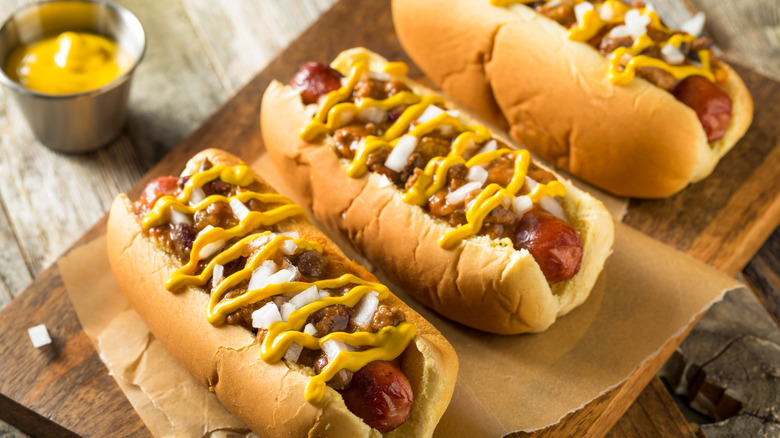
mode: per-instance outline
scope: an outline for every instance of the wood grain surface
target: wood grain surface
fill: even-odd
[[[0,243],[5,250],[0,255],[0,306],[7,304],[43,271],[28,292],[0,314],[0,327],[28,327],[44,316],[57,317],[51,325],[62,347],[39,351],[35,358],[23,353],[13,370],[31,370],[51,386],[15,385],[15,374],[0,374],[0,414],[40,436],[64,436],[66,429],[85,436],[137,436],[144,428],[109,377],[78,328],[55,269],[42,270],[105,212],[114,194],[141,185],[152,176],[175,172],[195,150],[210,146],[222,147],[248,157],[263,151],[256,121],[260,95],[269,79],[290,77],[291,69],[312,56],[300,47],[316,48],[316,59],[323,60],[358,41],[380,41],[372,47],[393,58],[404,56],[398,47],[387,46],[386,39],[394,40],[384,2],[342,2],[316,25],[333,33],[328,21],[347,17],[354,27],[346,42],[320,36],[316,29],[303,35],[295,50],[290,49],[243,89],[166,159],[158,161],[206,118],[335,1],[212,2],[207,0],[122,0],[143,22],[151,44],[135,81],[126,132],[112,145],[96,153],[70,157],[44,149],[26,130],[21,115],[4,90],[0,92],[0,140],[3,152],[0,167],[6,177],[0,180]],[[703,218],[685,214],[692,197],[649,203],[632,203],[628,221],[636,227],[734,274],[746,263],[778,222],[776,169],[762,163],[777,163],[777,137],[771,104],[756,112],[764,121],[746,152],[749,162],[759,165],[752,170],[737,163],[725,170],[719,167],[723,181],[692,188],[718,211]],[[698,8],[712,14],[707,29],[730,58],[780,79],[777,4],[774,0],[728,1],[706,0],[686,2],[688,10],[673,0],[653,1],[664,17],[682,21]],[[664,436],[690,436],[690,431],[656,378],[613,429],[613,436],[658,436],[646,431],[660,430]],[[747,278],[767,296],[765,303],[778,303],[778,237],[776,233],[745,271]],[[83,419],[101,409],[85,402],[99,394],[124,419],[121,425]],[[0,337],[0,353],[7,358],[17,358],[27,330],[6,330]],[[777,96],[777,84],[758,74],[747,72],[760,96]],[[596,415],[619,401],[618,416],[629,405],[619,390],[592,412]],[[6,0],[0,6],[3,16],[29,0]],[[760,192],[756,206],[741,201],[741,196],[753,196],[753,188]],[[600,436],[614,420],[605,415],[604,426],[590,431]],[[64,395],[50,396],[47,389],[67,388]],[[646,382],[636,381],[629,401]],[[49,215],[36,214],[40,208],[51,206]],[[145,177],[141,177],[153,163],[159,163]],[[718,227],[726,219],[733,228]],[[100,224],[90,234],[101,233]],[[87,423],[80,430],[75,423]]]

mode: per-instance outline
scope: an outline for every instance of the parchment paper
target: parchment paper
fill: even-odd
[[[617,223],[614,251],[588,301],[541,334],[510,336],[489,335],[446,320],[420,305],[401,290],[375,272],[396,294],[435,325],[455,347],[460,363],[458,381],[452,401],[437,430],[437,436],[500,436],[515,431],[531,431],[555,424],[568,413],[578,409],[626,380],[643,363],[654,356],[667,341],[682,333],[696,318],[727,291],[740,286],[735,280],[626,226]],[[199,436],[215,430],[242,430],[242,424],[226,411],[206,389],[199,386],[160,346],[119,292],[107,261],[104,237],[74,250],[59,261],[60,272],[83,327],[130,401],[155,436]],[[283,194],[284,186],[262,161],[252,165]],[[344,252],[360,261],[353,251]]]

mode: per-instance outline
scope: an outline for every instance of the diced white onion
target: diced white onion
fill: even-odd
[[[654,12],[656,11],[654,7],[651,3],[647,2],[645,4],[645,14],[649,13],[650,12]]]
[[[468,138],[467,140],[467,144],[465,148],[465,150],[469,151],[474,149],[476,145],[473,139],[472,138]]]
[[[490,152],[497,150],[497,143],[495,139],[492,139],[485,143],[485,145],[476,153],[479,154]]]
[[[610,2],[604,2],[598,9],[599,16],[602,20],[607,21],[614,17],[614,10]],[[549,3],[546,5],[549,6]]]
[[[268,284],[268,280],[271,275],[276,272],[277,268],[276,264],[271,260],[266,260],[253,272],[248,285],[248,290],[254,290],[259,289],[263,287]]]
[[[326,290],[321,290],[320,292],[319,290],[318,297],[320,299],[325,299],[331,296],[330,295]]]
[[[383,81],[388,81],[391,79],[391,75],[387,73],[381,72],[379,72],[369,71],[369,77],[376,80]]]
[[[650,17],[641,14],[638,9],[632,9],[625,13],[625,24],[630,35],[635,39],[639,38],[647,32],[647,26],[651,21]]]
[[[509,209],[512,204],[512,198],[511,200],[509,196],[503,196],[502,199],[502,206],[507,209]]]
[[[219,240],[203,246],[199,253],[199,259],[207,259],[221,250],[225,243],[225,240]],[[196,237],[196,240],[200,238],[215,227],[208,225],[200,231]]]
[[[454,135],[455,131],[454,127],[449,125],[440,125],[437,129],[440,134],[444,136],[449,136]]]
[[[33,344],[34,348],[39,348],[52,342],[46,327],[43,323],[35,326],[28,328],[28,334]]]
[[[318,331],[312,323],[307,323],[304,327],[303,332],[312,336],[317,336],[315,335],[319,332]]]
[[[626,25],[620,25],[611,29],[608,35],[609,38],[616,39],[621,39],[626,37],[630,37],[631,35]]]
[[[685,61],[685,57],[682,53],[678,48],[671,44],[665,44],[661,49],[661,53],[665,61],[670,64],[680,64]]]
[[[524,195],[513,198],[513,202],[514,210],[518,216],[521,216],[533,208],[533,203],[530,196]]]
[[[293,239],[298,239],[300,238],[300,234],[296,231],[287,231],[280,234],[289,237]]]
[[[589,2],[583,2],[574,6],[574,10],[577,22],[581,24],[584,22],[584,16],[587,11],[594,10],[593,4]]]
[[[307,119],[311,119],[315,117],[315,116],[319,110],[320,106],[317,104],[309,104],[304,107],[304,108]]]
[[[356,308],[355,314],[352,319],[352,322],[359,327],[365,326],[370,323],[378,307],[379,301],[377,291],[372,291],[361,299]]]
[[[212,285],[215,286],[222,280],[224,272],[224,266],[217,263],[214,267],[212,275]]]
[[[281,284],[290,282],[295,281],[299,278],[300,274],[298,268],[291,264],[288,268],[282,269],[271,275],[267,277],[266,284],[259,287],[262,287],[271,284]]]
[[[457,118],[461,117],[460,116],[459,112],[456,110],[447,110],[446,113],[451,116]]]
[[[680,29],[685,32],[696,37],[700,36],[704,28],[705,20],[705,15],[703,12],[699,12],[681,25]]]
[[[203,201],[206,197],[204,190],[200,187],[194,187],[191,193],[191,195],[189,201],[189,205],[193,206],[198,204]]]
[[[299,293],[290,299],[290,303],[295,306],[296,309],[300,309],[306,305],[319,299],[318,290],[316,286],[311,286],[311,287]]]
[[[240,200],[234,198],[230,200],[229,204],[231,207],[235,216],[240,220],[246,218],[250,211]]]
[[[327,98],[327,94],[324,94],[319,96],[317,102],[317,106],[321,108],[324,104]]]
[[[259,309],[255,310],[252,314],[252,326],[256,328],[268,329],[271,324],[282,320],[279,310],[275,303],[269,302]]]
[[[207,259],[209,258],[221,250],[224,245],[225,241],[224,240],[220,240],[208,244],[202,247],[199,254],[200,259]]]
[[[360,117],[362,120],[370,122],[375,124],[379,124],[386,120],[387,116],[387,112],[381,108],[377,107],[368,107],[360,110]]]
[[[290,346],[285,354],[284,358],[289,362],[296,363],[303,349],[303,347],[297,343],[293,342]]]
[[[280,306],[280,311],[281,317],[284,322],[288,321],[290,315],[293,311],[297,310],[295,306],[292,303],[286,302]]]
[[[340,80],[341,87],[345,87],[349,82],[349,78],[347,77],[341,77]]]
[[[171,207],[170,212],[170,223],[174,225],[180,224],[193,225],[192,218],[187,214],[179,211]]]
[[[322,345],[322,351],[326,354],[329,363],[333,361],[341,351],[353,351],[352,347],[339,340],[333,340],[326,341]]]
[[[567,221],[564,210],[560,204],[556,200],[549,196],[543,196],[539,201],[539,205],[545,210],[549,213],[557,217],[562,220]]]
[[[246,249],[245,255],[247,255],[255,252],[261,248],[271,240],[274,235],[272,232],[268,234],[258,234],[258,237],[248,242]]]
[[[280,248],[283,253],[287,255],[293,255],[297,249],[298,247],[294,240],[285,240],[282,244]]]
[[[391,180],[387,178],[387,176],[383,174],[382,174],[378,183],[378,187],[381,188],[389,186],[393,184]]]
[[[488,177],[488,172],[481,166],[476,165],[469,168],[469,170],[466,179],[469,181],[479,182],[483,186]]]
[[[435,105],[429,105],[423,113],[418,117],[417,122],[420,123],[424,123],[429,121],[433,119],[441,114],[445,112],[444,110],[439,107]]]
[[[384,164],[388,168],[397,172],[401,172],[406,165],[409,157],[416,147],[418,141],[416,137],[409,135],[404,135],[399,140],[388,156]]]
[[[528,189],[530,193],[533,193],[537,188],[539,184],[538,182],[534,180],[529,177],[526,177],[525,181],[525,185]]]
[[[455,190],[447,194],[445,198],[448,203],[452,204],[456,204],[464,200],[469,193],[482,187],[482,183],[478,182],[470,182]]]

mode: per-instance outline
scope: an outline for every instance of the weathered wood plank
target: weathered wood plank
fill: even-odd
[[[26,265],[19,243],[12,229],[2,203],[0,203],[0,246],[3,250],[0,253],[0,310],[4,307],[32,280],[32,276]],[[6,164],[4,158],[0,158],[0,174],[6,175],[8,173],[5,168]]]
[[[199,33],[188,19],[181,1],[133,0],[120,0],[119,2],[136,14],[146,31],[148,44],[145,56],[136,74],[131,95],[128,129],[144,160],[143,171],[157,162],[193,131],[220,105],[232,94],[219,80],[208,54],[200,42]]]
[[[25,287],[29,284],[33,277],[26,260],[22,245],[11,224],[2,190],[0,190],[0,248],[4,248],[0,256],[0,310],[6,305]],[[0,150],[7,150],[15,141],[16,127],[9,123],[5,115],[7,111],[9,95],[5,88],[0,88]],[[10,0],[0,4],[0,15],[4,16],[8,15],[15,9],[25,3],[23,0]],[[0,174],[9,175],[12,164],[5,154],[0,154]],[[1,186],[6,182],[0,182]]]
[[[0,313],[0,326],[5,328],[3,338],[8,341],[0,344],[0,358],[14,357],[12,361],[4,361],[0,371],[0,411],[7,420],[24,427],[25,431],[36,436],[148,437],[149,433],[106,369],[80,325],[56,267],[52,266],[44,271],[35,281],[48,292],[44,294],[23,293]],[[27,328],[42,323],[47,325],[53,343],[35,350],[27,334]],[[39,410],[46,407],[45,415]],[[27,353],[20,356],[19,350]]]
[[[224,87],[231,94],[248,81],[296,37],[307,28],[326,10],[332,6],[336,0],[278,0],[258,2],[233,2],[230,8],[226,8],[223,3],[206,0],[183,0],[184,8],[198,35]]]
[[[13,233],[21,244],[23,256],[30,272],[35,275],[47,266],[85,230],[102,216],[109,206],[114,194],[127,189],[140,175],[141,167],[133,148],[125,139],[121,139],[110,147],[90,154],[68,156],[51,151],[35,141],[29,131],[16,133],[13,140],[2,138],[4,157],[7,162],[7,171],[0,183],[0,191]],[[0,125],[7,123],[14,125],[24,123],[21,113],[15,105],[9,105],[4,118],[0,119]]]
[[[773,316],[776,324],[780,319],[780,229],[777,229],[757,254],[743,271],[741,280],[752,286],[752,288],[757,294],[761,300],[763,305]]]
[[[691,408],[719,421],[735,417],[726,423],[714,425],[704,430],[705,436],[714,436],[738,424],[751,429],[744,431],[744,436],[757,436],[766,428],[780,427],[780,419],[777,414],[780,410],[780,333],[774,321],[753,293],[746,288],[729,292],[721,302],[714,305],[678,349],[663,369],[663,374],[675,392],[689,399]],[[759,424],[743,417],[758,417],[763,420]]]
[[[654,378],[640,394],[628,410],[615,425],[613,429],[607,434],[607,438],[628,437],[646,438],[667,437],[695,438],[695,434],[683,417],[663,383],[658,378]],[[658,418],[668,418],[674,418],[674,421],[658,421]]]

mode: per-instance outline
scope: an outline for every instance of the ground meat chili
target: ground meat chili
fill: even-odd
[[[726,131],[731,117],[731,100],[723,90],[726,72],[709,51],[715,81],[694,74],[678,80],[668,69],[650,66],[644,66],[636,68],[636,75],[673,94],[684,104],[692,108],[700,120],[710,142],[722,138]],[[615,28],[624,24],[620,22],[607,22],[595,34],[584,42],[594,47],[603,55],[608,57],[620,48],[630,48],[635,41],[633,37],[619,31],[616,36],[610,32]],[[574,29],[578,27],[575,11],[575,1],[564,0],[548,3],[544,1],[523,2],[541,14],[557,22],[567,29]],[[661,46],[675,36],[680,37],[686,35],[683,31],[669,30],[660,18],[657,23],[651,20],[646,27],[646,34],[654,44],[641,50],[640,55],[667,62],[661,51]],[[674,66],[686,66],[701,65],[702,61],[699,56],[699,51],[709,49],[712,43],[706,38],[697,38],[692,41],[680,43],[678,49],[681,61],[674,61]],[[633,1],[626,5],[633,9],[641,9],[646,7],[645,2]],[[598,7],[603,2],[597,1],[589,1]],[[710,84],[703,84],[704,80]]]
[[[557,22],[567,29],[575,27],[577,22],[574,10],[574,2],[565,1],[551,8],[543,2],[537,2],[530,4],[536,11]],[[602,27],[597,35],[586,42],[591,45],[605,55],[609,54],[619,47],[630,47],[633,42],[633,38],[624,36],[614,38],[609,35],[609,31],[618,26],[618,22]],[[657,27],[651,22],[647,28],[647,33],[654,42],[663,42],[669,39],[670,33]],[[638,73],[649,81],[669,91],[668,78],[657,72],[644,74]],[[696,50],[690,50],[690,45],[680,48],[687,59],[685,63],[697,62],[696,55]],[[663,59],[657,46],[652,46],[641,53],[650,56],[659,59]],[[706,38],[699,38],[692,44],[698,49],[708,48],[710,44]],[[641,2],[632,2],[631,7],[636,8],[644,8],[645,4]],[[684,32],[672,31],[678,35]]]
[[[517,239],[523,213],[518,214],[508,205],[497,205],[485,216],[477,233],[495,239],[509,239],[517,250],[528,249],[537,259],[548,281],[554,283],[569,279],[579,271],[583,247],[580,240],[570,238],[554,240],[561,245],[554,251],[549,250],[549,244],[541,239],[551,239],[550,233],[541,230],[549,226],[557,230],[566,228],[576,236],[576,231],[563,220],[555,218],[540,225],[535,223],[534,230],[524,234],[525,238]],[[403,167],[392,169],[385,165],[393,148],[381,147],[369,150],[365,162],[367,170],[382,175],[404,193],[409,193],[432,161],[444,159],[451,153],[459,133],[447,125],[426,132],[420,136]],[[463,161],[448,167],[444,184],[419,206],[430,215],[456,228],[468,223],[468,207],[482,193],[482,188],[476,188],[464,197],[453,197],[453,193],[474,182],[470,177],[470,169],[463,163],[479,154],[488,142],[479,143],[473,142],[462,154]],[[336,152],[342,158],[353,161],[370,138],[380,138],[393,126],[400,113],[390,120],[395,108],[385,110],[386,116],[368,120],[354,115],[332,130],[332,136]],[[344,101],[358,106],[366,98],[381,101],[411,90],[400,80],[394,76],[366,73],[356,81],[349,97]],[[480,166],[486,174],[483,188],[493,184],[503,187],[509,186],[515,173],[516,154],[508,152]],[[556,180],[556,176],[529,162],[526,175],[537,183],[548,185]],[[521,181],[522,186],[517,195],[530,194],[535,186]],[[501,150],[507,147],[503,142],[492,139],[494,150]],[[295,84],[304,89],[311,90],[324,88],[318,85]],[[449,111],[443,103],[435,103],[435,111]],[[412,121],[409,130],[417,127],[420,121]],[[308,62],[301,70],[312,68]],[[561,223],[550,226],[555,220]],[[317,79],[309,75],[312,81]]]
[[[222,196],[231,200],[227,202],[217,201],[203,208],[198,208],[187,220],[171,218],[148,228],[145,232],[183,265],[189,263],[197,236],[210,228],[236,229],[242,221],[232,203],[244,192],[262,192],[262,187],[255,181],[245,186],[229,184],[217,178],[202,184],[202,196]],[[385,303],[380,303],[370,322],[358,327],[353,318],[356,310],[366,297],[353,306],[341,304],[328,305],[310,313],[302,330],[319,339],[337,332],[352,333],[362,332],[375,333],[388,327],[397,329],[411,325],[406,322],[402,311]],[[344,263],[329,263],[329,259],[316,244],[310,249],[298,250],[282,247],[266,257],[267,262],[279,267],[278,272],[295,272],[291,281],[314,283],[356,274]],[[159,199],[165,196],[181,198],[189,178],[163,177],[150,181],[133,207],[141,222],[146,221]],[[258,327],[254,320],[256,312],[279,299],[289,299],[288,304],[298,297],[282,294],[246,303],[227,313],[224,322],[242,326],[254,332],[261,343],[274,327]],[[380,419],[363,418],[369,425],[386,432],[405,422],[412,401],[411,386],[401,372],[391,388],[386,384],[371,389],[378,397],[399,385],[407,391],[399,402],[407,412],[399,418],[398,412],[387,411],[388,407],[377,407]],[[228,278],[248,267],[256,255],[272,241],[271,237],[248,243],[238,257],[224,264],[221,275],[214,273],[202,287],[212,296]],[[292,362],[313,369],[318,375],[326,370],[330,360],[323,349],[301,348],[300,353]],[[325,296],[345,298],[358,287],[366,287],[349,281],[332,288],[323,287],[315,289],[316,297],[309,302],[316,302]],[[353,372],[341,369],[326,382],[328,386],[351,394],[356,392],[350,388]],[[232,285],[224,294],[219,303],[240,299],[248,293],[252,280],[248,278]],[[272,201],[264,202],[254,198],[244,204],[249,210],[271,214],[273,209],[281,204]],[[265,232],[280,233],[277,225],[261,225],[247,232],[248,237]],[[229,251],[242,240],[238,235],[226,241],[223,248],[214,257]],[[207,260],[199,260],[195,273],[202,273],[208,266]],[[352,346],[353,352],[375,347]],[[200,171],[211,169],[211,164],[206,161]],[[368,400],[363,403],[371,406],[374,401]],[[189,206],[200,205],[189,201]],[[291,361],[286,354],[284,360]]]

